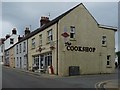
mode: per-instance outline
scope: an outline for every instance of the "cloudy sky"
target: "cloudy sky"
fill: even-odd
[[[0,34],[0,38],[5,36],[6,34],[10,34],[12,29],[12,28],[16,27],[18,31],[19,32],[17,33],[22,35],[24,32],[25,27],[28,26],[28,28],[31,24],[31,31],[32,31],[39,27],[39,21],[41,16],[48,16],[50,13],[50,18],[51,20],[68,10],[80,3],[82,2],[11,2],[6,2],[10,0],[6,0],[1,2],[3,3],[1,4],[0,5],[2,9],[0,11],[2,10],[2,20],[0,17],[0,23],[2,23],[2,29],[0,29]],[[101,24],[110,26],[114,26],[117,27],[118,25],[118,3],[116,2],[85,2],[83,3],[100,25]],[[116,35],[116,47],[118,47],[117,43],[117,32]],[[36,1],[34,0],[29,0],[32,1]]]

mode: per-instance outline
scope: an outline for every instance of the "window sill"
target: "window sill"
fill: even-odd
[[[36,48],[31,48],[31,50],[32,50]]]
[[[106,68],[112,68],[112,66],[108,66],[110,65],[106,66]]]
[[[75,38],[71,39],[73,38],[70,38],[70,41],[76,41],[76,39]]]
[[[102,47],[107,47],[107,45],[102,45]]]

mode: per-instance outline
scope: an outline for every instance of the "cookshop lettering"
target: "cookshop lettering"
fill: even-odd
[[[74,51],[87,52],[95,52],[96,48],[92,47],[87,47],[75,46],[68,46],[65,48],[69,51]]]

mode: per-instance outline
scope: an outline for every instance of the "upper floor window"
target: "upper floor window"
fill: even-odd
[[[70,38],[75,38],[75,28],[76,27],[72,26],[69,28],[71,29],[70,32]]]
[[[41,47],[42,45],[42,35],[43,34],[39,35],[39,43]]]
[[[18,55],[18,44],[16,47],[16,52]]]
[[[21,43],[19,46],[20,54],[22,50],[21,51],[22,47],[21,49]]]
[[[1,48],[1,52],[4,52],[4,48],[2,44]]]
[[[107,55],[107,66],[110,66],[111,60],[111,55]]]
[[[23,45],[23,52],[27,51],[26,50],[26,42],[24,42]]]
[[[107,46],[107,37],[106,36],[102,36],[102,46]]]
[[[48,37],[46,38],[48,38],[48,42],[51,42],[53,40],[52,36],[53,38],[52,33],[52,29],[47,32],[48,33]]]
[[[10,38],[10,44],[14,44],[14,39],[12,38]]]
[[[35,48],[35,38],[33,38],[32,41],[32,48]]]

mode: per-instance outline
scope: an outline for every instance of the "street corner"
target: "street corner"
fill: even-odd
[[[106,81],[102,81],[95,84],[95,88],[98,90],[120,90],[120,88],[118,86],[118,80],[108,80]]]

